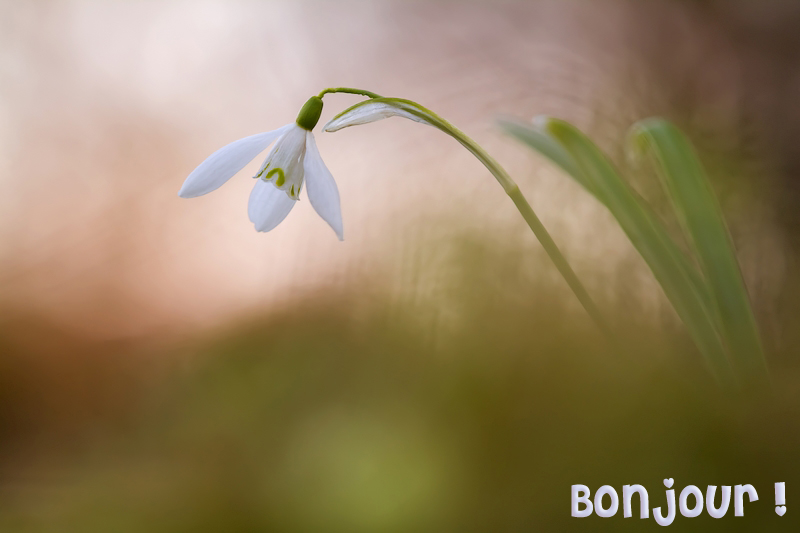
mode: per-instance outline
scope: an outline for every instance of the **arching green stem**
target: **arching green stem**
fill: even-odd
[[[359,89],[343,87],[339,87],[335,88],[328,88],[322,91],[317,97],[322,98],[327,94],[332,93],[343,93],[360,95],[365,96],[369,98],[380,98],[380,95],[369,91]]]
[[[386,98],[370,92],[357,89],[341,88],[337,89],[326,89],[320,96],[328,92],[343,92],[368,96],[371,100],[359,103],[337,115],[326,127],[327,131],[336,131],[341,125],[332,130],[327,129],[333,123],[362,106],[368,105],[385,106],[396,109],[398,115],[414,119],[434,127],[454,138],[480,161],[496,179],[513,202],[544,249],[583,307],[601,330],[613,339],[610,330],[597,307],[546,229],[514,181],[498,162],[473,140],[463,132],[432,111],[412,101],[399,98]]]
[[[596,305],[547,230],[515,182],[500,164],[473,140],[461,131],[442,119],[442,127],[435,125],[453,137],[469,151],[489,170],[512,200],[520,213],[544,249],[583,307],[601,330],[610,336],[611,332],[607,324]]]

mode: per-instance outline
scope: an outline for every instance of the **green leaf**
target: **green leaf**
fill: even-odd
[[[587,179],[570,154],[551,136],[541,129],[515,120],[501,119],[498,123],[506,132],[532,147],[537,151],[549,159],[563,170],[600,201],[605,204],[604,199],[600,198],[598,192],[591,181]],[[538,117],[534,120],[547,121],[548,117]]]
[[[730,235],[717,199],[701,164],[688,139],[677,127],[662,119],[649,119],[636,124],[631,131],[631,142],[639,153],[651,152],[655,159],[660,177],[701,267],[710,290],[732,361],[742,381],[767,381],[767,370],[757,326]]]
[[[561,168],[610,210],[609,203],[602,193],[584,173],[572,156],[556,139],[541,127],[510,120],[499,120],[500,126],[508,133],[532,147]],[[639,195],[629,186],[628,190],[638,203],[641,213],[666,248],[668,253],[678,261],[680,267],[691,281],[695,291],[699,294],[703,301],[703,305],[712,313],[714,308],[714,303],[710,293],[702,277],[694,265],[675,243],[655,213]],[[545,124],[549,117],[539,117],[538,120]]]
[[[663,226],[648,207],[619,175],[613,166],[594,143],[570,124],[556,119],[549,119],[542,129],[517,123],[510,127],[506,121],[502,125],[507,131],[555,162],[581,184],[609,209],[637,250],[649,266],[679,316],[686,326],[714,375],[725,386],[733,385],[734,380],[723,342],[718,334],[712,299],[702,279],[686,257],[672,240]]]

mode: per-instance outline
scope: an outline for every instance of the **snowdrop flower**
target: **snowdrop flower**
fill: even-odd
[[[189,175],[179,193],[181,197],[189,198],[202,195],[217,189],[271,144],[275,142],[256,176],[257,182],[251,194],[248,209],[249,217],[258,231],[270,231],[284,219],[297,201],[304,182],[308,185],[308,197],[316,212],[333,228],[341,241],[343,237],[339,195],[336,183],[319,155],[312,131],[320,117],[323,105],[322,97],[330,93],[359,94],[368,98],[337,115],[324,127],[325,131],[334,132],[350,126],[365,124],[394,116],[400,116],[435,128],[452,137],[477,158],[493,175],[513,202],[587,312],[605,332],[608,328],[598,309],[513,179],[490,155],[471,138],[435,113],[413,101],[397,98],[387,98],[365,90],[343,87],[325,89],[317,96],[309,99],[299,113],[296,122],[273,131],[255,135],[233,142],[214,153]]]
[[[312,131],[319,119],[323,105],[321,97],[312,97],[305,104],[298,115],[296,122],[272,131],[253,135],[233,142],[213,153],[192,172],[185,181],[179,193],[179,197],[190,198],[206,194],[220,187],[270,145],[275,143],[255,176],[257,180],[249,198],[248,215],[258,232],[268,232],[284,220],[299,199],[303,185],[307,183],[307,195],[313,208],[332,228],[341,241],[343,234],[339,193],[334,179],[321,158]]]

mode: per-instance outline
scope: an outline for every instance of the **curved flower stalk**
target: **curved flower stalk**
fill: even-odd
[[[371,99],[357,103],[336,116],[325,125],[323,131],[333,132],[352,126],[365,124],[391,117],[397,116],[434,127],[454,138],[477,158],[493,175],[513,202],[563,277],[586,311],[600,328],[610,336],[610,330],[595,304],[544,226],[514,181],[500,165],[472,139],[437,114],[415,102],[406,99],[381,97],[375,93],[347,88],[337,88],[324,90],[319,96],[329,93],[342,92],[367,96]]]
[[[250,136],[233,142],[215,152],[204,161],[188,176],[179,192],[179,197],[190,198],[206,194],[220,187],[274,142],[275,143],[255,176],[257,180],[249,198],[248,209],[249,218],[258,232],[269,232],[284,220],[299,199],[303,185],[307,183],[307,194],[313,208],[331,227],[339,239],[343,240],[343,229],[338,189],[333,177],[320,156],[312,131],[319,119],[322,109],[322,99],[313,96],[302,108],[295,123],[271,131]]]

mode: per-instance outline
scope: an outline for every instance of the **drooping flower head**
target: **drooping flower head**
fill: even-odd
[[[315,96],[309,99],[299,113],[296,122],[272,131],[258,134],[235,141],[212,154],[187,177],[179,193],[182,198],[190,198],[206,194],[220,187],[274,142],[275,143],[255,176],[257,180],[249,199],[248,214],[257,231],[266,232],[275,228],[289,213],[297,201],[305,182],[309,200],[314,209],[332,228],[339,239],[343,240],[343,232],[339,194],[335,181],[320,156],[312,131],[319,119],[323,106],[321,98]]]
[[[343,238],[339,196],[335,181],[321,159],[312,132],[321,115],[323,95],[330,93],[343,93],[360,95],[368,98],[337,115],[324,127],[325,131],[333,132],[351,126],[365,124],[394,116],[399,116],[434,127],[453,138],[474,155],[491,173],[513,201],[523,217],[583,306],[602,330],[608,331],[607,325],[585,289],[514,181],[502,167],[471,138],[435,113],[413,101],[397,98],[386,98],[370,91],[345,87],[324,89],[319,95],[308,100],[294,123],[273,131],[251,136],[227,145],[213,154],[194,170],[186,180],[179,195],[186,198],[202,195],[218,188],[272,143],[276,141],[256,175],[257,181],[250,197],[248,211],[250,219],[258,231],[270,231],[286,217],[298,199],[304,183],[308,184],[308,198],[318,214],[333,228],[340,240]]]

